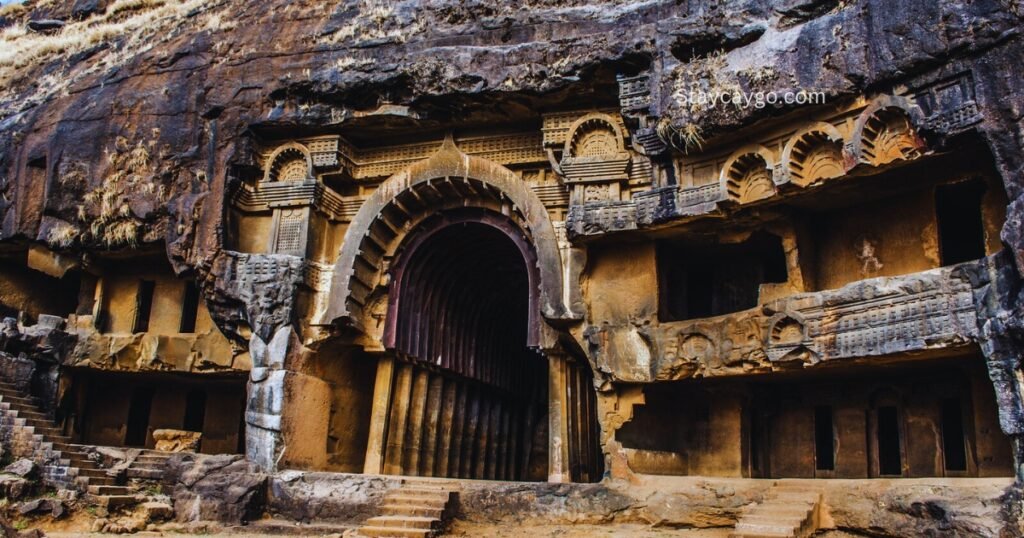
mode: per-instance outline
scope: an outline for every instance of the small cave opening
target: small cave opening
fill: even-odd
[[[941,264],[945,266],[978,259],[985,256],[985,237],[982,210],[982,203],[987,186],[980,180],[968,180],[937,186],[935,192],[935,206],[938,229]]]
[[[746,310],[758,306],[762,283],[785,283],[788,279],[786,259],[781,240],[778,236],[760,231],[754,233],[744,242],[736,244],[690,245],[665,241],[659,244],[657,252],[660,290],[659,312],[661,321],[677,321],[715,316]]]
[[[833,417],[833,410],[831,406],[820,405],[815,407],[814,427],[815,429],[815,468],[819,471],[833,471],[835,467],[835,445]]]
[[[201,433],[199,452],[207,454],[229,454],[244,451],[246,390],[247,377],[241,373],[230,375],[100,371],[88,368],[73,368],[68,371],[68,382],[59,404],[57,417],[63,431],[76,443],[104,446],[125,446],[151,449],[155,447],[154,431],[160,429],[183,430]]]
[[[876,411],[877,420],[876,431],[876,441],[877,445],[879,474],[883,476],[902,476],[902,457],[901,453],[899,409],[895,406],[886,405],[878,407]]]
[[[968,470],[965,438],[964,413],[960,398],[947,398],[942,401],[941,420],[941,428],[943,445],[944,465],[946,471],[963,472]]]

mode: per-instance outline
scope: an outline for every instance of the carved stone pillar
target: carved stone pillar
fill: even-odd
[[[464,432],[468,422],[467,411],[469,404],[470,388],[465,385],[457,385],[457,393],[451,437],[451,444],[449,450],[449,460],[447,472],[444,476],[453,477],[457,477],[461,476],[460,471],[463,460],[463,440]]]
[[[392,395],[392,389],[395,367],[395,359],[390,356],[382,356],[378,361],[375,383],[374,387],[370,429],[363,470],[364,474],[378,474],[383,473],[384,455],[390,406]]]
[[[268,344],[258,335],[254,333],[251,338],[249,348],[253,363],[248,386],[246,417],[246,457],[267,471],[274,471],[283,448],[281,431],[284,406],[285,380],[284,360],[287,353],[290,327],[284,327],[277,330]]]
[[[419,466],[424,434],[424,422],[427,401],[429,372],[425,370],[419,370],[415,373],[409,412],[406,439],[403,449],[404,454],[403,459],[402,474],[418,475]]]
[[[458,386],[454,380],[447,380],[444,385],[441,408],[440,429],[438,435],[435,466],[434,471],[435,476],[447,477],[449,472],[450,454],[455,429]]]
[[[384,474],[402,474],[402,453],[405,440],[405,432],[409,410],[412,388],[413,366],[406,364],[401,364],[397,369],[394,385],[387,438],[386,450],[384,457]]]
[[[427,394],[426,407],[423,430],[423,439],[421,443],[419,475],[424,476],[434,476],[436,450],[438,441],[442,394],[444,379],[439,375],[435,375],[430,378]]]
[[[570,439],[569,432],[567,381],[567,363],[564,355],[557,353],[548,353],[549,363],[549,404],[548,409],[549,431],[549,472],[548,481],[552,483],[562,483],[571,482],[569,454],[569,445]]]

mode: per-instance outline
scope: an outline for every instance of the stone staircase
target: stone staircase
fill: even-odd
[[[766,495],[762,503],[750,506],[744,509],[734,530],[730,535],[731,538],[803,538],[811,535],[819,528],[823,495],[821,486],[805,482],[789,482],[781,481],[775,483]]]
[[[0,412],[16,431],[14,436],[23,438],[14,442],[30,444],[14,450],[16,455],[33,459],[43,467],[44,477],[63,477],[51,485],[76,487],[87,494],[88,498],[101,509],[112,510],[121,506],[135,504],[137,500],[130,487],[121,485],[93,460],[89,458],[86,446],[74,444],[40,408],[33,397],[26,395],[14,385],[0,379]],[[168,455],[146,451],[130,466],[127,473],[128,477],[158,479],[162,474],[162,464]]]
[[[449,505],[456,493],[456,489],[452,483],[408,480],[403,482],[402,486],[386,493],[384,502],[380,507],[381,515],[369,519],[358,531],[360,536],[373,537],[420,538],[435,536],[443,530]]]
[[[70,440],[45,413],[41,411],[34,398],[25,394],[14,385],[4,380],[0,380],[0,411],[11,424],[12,430],[12,451],[16,457],[26,457],[34,460],[44,468],[44,479],[59,476],[64,478],[63,482],[55,485],[75,486],[86,492],[90,486],[100,486],[115,487],[115,481],[83,452],[77,451],[69,444]]]

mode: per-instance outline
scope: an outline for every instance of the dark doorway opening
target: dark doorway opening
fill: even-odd
[[[135,389],[130,400],[124,444],[127,446],[144,447],[148,438],[149,420],[154,392],[153,387],[143,386]]]
[[[900,438],[899,416],[898,409],[894,406],[882,406],[877,409],[877,441],[879,474],[883,476],[902,476],[902,464]]]
[[[194,333],[198,314],[199,298],[199,291],[196,285],[192,282],[187,282],[185,286],[183,297],[181,318],[179,332],[184,333]]]
[[[835,446],[833,416],[833,410],[831,406],[815,406],[815,413],[814,421],[815,429],[815,458],[816,470],[821,471],[833,471],[835,468]]]
[[[187,393],[183,426],[185,430],[199,432],[203,431],[206,407],[206,392],[201,389],[192,389]]]
[[[662,321],[674,321],[715,316],[744,310],[758,306],[761,284],[787,282],[788,276],[785,256],[780,237],[762,232],[755,232],[744,242],[736,244],[691,245],[666,242],[658,246],[659,286],[660,290],[659,313]]]
[[[965,444],[965,436],[963,416],[963,412],[959,398],[946,398],[942,404],[942,434],[945,471],[967,471],[967,458]]]
[[[141,280],[138,285],[136,300],[136,305],[133,329],[133,333],[148,332],[149,326],[155,287],[155,281]]]
[[[985,256],[985,246],[982,213],[982,199],[986,186],[980,181],[974,180],[941,185],[936,188],[936,214],[940,244],[941,264],[945,266],[981,258]]]

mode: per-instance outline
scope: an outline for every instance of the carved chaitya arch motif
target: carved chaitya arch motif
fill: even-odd
[[[604,158],[620,156],[625,153],[622,133],[613,120],[604,114],[594,113],[579,119],[570,129],[571,135],[566,142],[565,155],[572,158]]]
[[[623,188],[622,183],[629,179],[630,155],[625,146],[625,135],[615,120],[607,114],[595,112],[580,117],[569,127],[559,167],[566,183],[572,185],[573,197],[577,203],[584,203],[620,200]]]
[[[878,166],[898,160],[910,160],[919,157],[925,148],[925,144],[917,133],[917,126],[921,125],[923,114],[920,109],[904,97],[892,96],[882,96],[877,98],[860,114],[855,125],[851,141],[851,154],[857,157],[859,162]]]
[[[808,186],[818,181],[841,176],[847,171],[843,150],[844,143],[842,135],[833,125],[819,122],[799,131],[791,137],[784,148],[781,160],[790,181],[800,186]]]
[[[264,173],[264,182],[276,181],[285,182],[304,181],[313,178],[313,164],[308,149],[303,145],[296,143],[288,143],[277,148],[268,158]]]
[[[720,183],[727,194],[729,200],[739,203],[748,203],[768,198],[775,194],[775,187],[772,176],[774,165],[773,158],[770,151],[762,146],[754,146],[740,149],[732,155],[722,168]]]

